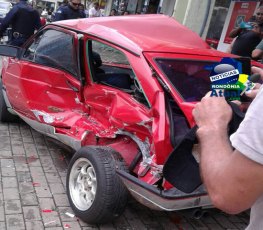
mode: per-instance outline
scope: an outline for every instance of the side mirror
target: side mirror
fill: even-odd
[[[19,52],[21,48],[19,47],[8,45],[0,45],[0,54],[1,56],[14,57],[18,57],[18,56],[20,52]]]

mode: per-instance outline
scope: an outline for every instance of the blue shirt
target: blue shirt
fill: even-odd
[[[60,7],[59,7],[56,13],[55,14],[55,21],[66,20],[70,19],[85,18],[85,15],[79,10],[78,9],[76,10],[72,8],[68,5]]]
[[[21,34],[26,37],[29,37],[34,34],[34,31],[39,29],[41,26],[39,13],[24,1],[21,1],[18,3],[11,9],[3,20],[0,27],[0,35],[2,35],[5,30],[11,25],[12,26],[12,30],[13,32],[17,32]]]

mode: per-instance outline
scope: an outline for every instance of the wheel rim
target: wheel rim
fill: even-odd
[[[71,169],[69,180],[69,190],[71,198],[72,201],[77,208],[82,211],[89,209],[94,201],[96,193],[97,187],[97,183],[96,174],[93,166],[90,162],[90,161],[85,158],[78,158],[74,163]]]

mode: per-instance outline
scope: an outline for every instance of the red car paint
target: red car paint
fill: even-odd
[[[233,57],[235,56],[211,49],[199,36],[178,23],[174,19],[161,15],[146,15],[142,16],[111,17],[68,20],[52,23],[47,25],[24,45],[23,49],[27,50],[38,38],[39,34],[54,30],[69,34],[73,39],[72,56],[79,70],[81,65],[81,73],[77,73],[76,76],[60,68],[55,68],[48,64],[39,64],[34,59],[24,58],[27,54],[24,50],[21,58],[9,58],[3,60],[2,81],[9,101],[14,112],[37,130],[59,140],[77,150],[82,146],[110,146],[122,155],[127,165],[131,165],[137,153],[142,152],[143,157],[132,170],[139,180],[153,186],[161,180],[162,190],[168,190],[172,187],[162,176],[162,167],[174,147],[171,141],[172,135],[167,110],[167,93],[180,112],[180,116],[185,118],[189,128],[195,125],[192,115],[192,110],[197,100],[185,101],[179,91],[174,87],[156,62],[156,58],[171,59],[186,62],[218,62],[225,56]],[[101,62],[104,68],[113,68],[133,73],[142,90],[140,96],[144,99],[139,99],[130,91],[125,90],[106,84],[101,84],[94,80],[94,70],[91,63],[89,40],[93,42],[92,50],[97,42],[120,52],[126,57],[128,64],[122,63]],[[184,207],[194,207],[204,205],[199,202]],[[187,87],[188,92],[194,89],[195,85]]]

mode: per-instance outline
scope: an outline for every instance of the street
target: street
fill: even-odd
[[[237,215],[227,215],[216,209],[209,209],[201,219],[196,219],[192,218],[192,211],[165,212],[155,211],[149,209],[139,204],[131,198],[127,207],[123,215],[119,218],[111,223],[97,226],[86,224],[74,216],[67,199],[65,188],[65,181],[68,163],[73,153],[63,148],[49,138],[42,135],[33,130],[22,121],[18,123],[0,123],[0,162],[1,166],[0,207],[0,229],[16,230],[21,229],[30,229],[34,230],[47,229],[59,230],[60,229],[80,229],[84,230],[93,229],[127,229],[131,230],[154,229],[158,230],[165,229],[182,229],[186,230],[197,229],[210,229],[214,230],[227,229],[244,229],[248,222],[249,218],[249,211]]]

